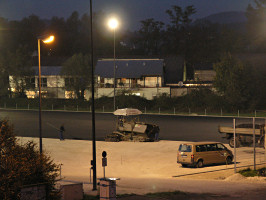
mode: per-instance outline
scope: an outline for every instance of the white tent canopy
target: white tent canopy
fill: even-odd
[[[139,115],[143,113],[140,111],[141,110],[130,108],[125,108],[123,109],[117,109],[114,113],[114,115],[126,116],[135,115]]]

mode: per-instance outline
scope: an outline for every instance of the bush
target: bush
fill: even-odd
[[[23,145],[19,145],[14,135],[13,131],[13,127],[9,125],[7,121],[0,121],[0,144],[1,148],[0,157],[0,199],[6,200],[9,199],[14,199],[12,200],[20,199],[20,189],[25,186],[39,184],[44,184],[46,187],[46,195],[47,199],[52,200],[60,199],[60,193],[55,188],[55,182],[58,175],[59,166],[53,163],[51,159],[43,153],[41,156],[39,152],[36,148],[36,144],[31,141]]]

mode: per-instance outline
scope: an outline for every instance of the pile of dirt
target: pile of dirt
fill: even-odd
[[[235,174],[226,178],[225,181],[242,181],[247,180],[245,179],[247,178],[242,175],[238,173]]]

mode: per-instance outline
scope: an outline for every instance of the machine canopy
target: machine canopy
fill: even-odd
[[[135,115],[139,115],[143,113],[140,111],[141,110],[130,108],[125,108],[123,109],[117,109],[114,113],[114,115],[127,116]]]

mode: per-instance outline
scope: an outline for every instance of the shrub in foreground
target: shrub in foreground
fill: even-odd
[[[60,199],[60,194],[55,188],[55,183],[59,168],[56,164],[54,164],[50,157],[49,157],[44,154],[40,155],[40,154],[36,147],[36,144],[31,141],[23,145],[20,145],[14,135],[13,127],[9,125],[7,121],[3,120],[5,121],[0,121],[0,188],[0,199],[6,200],[13,199],[13,200],[20,199],[20,192],[21,188],[31,185],[44,184],[46,187],[46,195],[47,199],[52,200]]]

